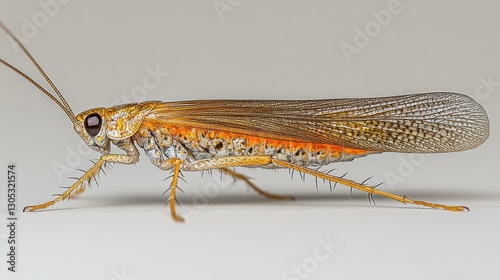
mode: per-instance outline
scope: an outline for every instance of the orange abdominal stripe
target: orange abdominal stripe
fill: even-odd
[[[340,145],[312,143],[305,142],[274,139],[266,137],[253,136],[227,132],[189,127],[173,126],[163,126],[163,128],[169,132],[175,140],[183,144],[195,158],[207,158],[207,154],[212,155],[209,157],[227,156],[256,155],[254,156],[270,155],[275,156],[279,159],[305,166],[312,165],[323,165],[332,162],[350,160],[354,158],[376,153],[377,152],[360,149],[347,148]],[[151,129],[154,129],[151,124]]]

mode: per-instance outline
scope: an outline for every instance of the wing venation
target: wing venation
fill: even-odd
[[[169,125],[193,127],[282,140],[338,145],[353,148],[384,152],[430,153],[459,151],[473,148],[484,142],[489,134],[489,124],[487,115],[483,108],[470,97],[458,93],[437,92],[388,97],[347,99],[309,100],[205,100],[170,102],[160,102],[155,107],[145,119]]]

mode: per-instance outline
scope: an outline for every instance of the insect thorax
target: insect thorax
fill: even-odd
[[[275,140],[203,129],[168,126],[153,127],[149,125],[142,125],[133,137],[138,146],[142,147],[154,165],[158,166],[165,160],[169,158],[179,158],[184,161],[191,162],[202,159],[231,156],[269,155],[275,158],[303,166],[314,166],[325,165],[333,162],[346,161],[359,157],[374,153],[369,151],[345,148],[340,146]],[[275,166],[261,166],[271,168]]]

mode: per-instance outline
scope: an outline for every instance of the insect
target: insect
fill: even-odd
[[[107,108],[101,107],[88,110],[76,115],[52,81],[23,45],[1,21],[0,26],[21,48],[30,59],[57,95],[53,95],[19,69],[0,59],[0,62],[19,74],[50,98],[66,113],[77,133],[90,148],[102,154],[92,167],[63,193],[54,199],[39,205],[25,207],[23,211],[34,211],[46,208],[57,202],[81,193],[102,169],[106,163],[134,164],[140,159],[138,147],[143,149],[153,164],[160,169],[173,171],[168,204],[174,221],[184,220],[176,212],[176,192],[180,171],[200,171],[217,169],[233,178],[245,181],[249,186],[260,194],[270,198],[287,199],[292,197],[271,194],[257,187],[245,176],[234,171],[232,167],[286,168],[366,192],[370,199],[375,194],[405,203],[453,211],[469,210],[464,206],[451,206],[416,200],[386,192],[367,185],[319,171],[318,167],[381,152],[422,153],[441,153],[468,150],[476,147],[485,141],[489,134],[489,122],[485,110],[471,98],[462,94],[445,92],[427,93],[375,98],[316,100],[206,100],[167,102],[155,101],[128,104]],[[111,143],[122,150],[124,154],[109,154]]]

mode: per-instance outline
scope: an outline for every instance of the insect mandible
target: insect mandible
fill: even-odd
[[[143,149],[153,164],[162,170],[173,170],[168,204],[174,221],[184,221],[176,212],[176,191],[180,171],[200,171],[217,169],[235,179],[242,180],[260,194],[270,198],[289,199],[293,197],[271,194],[257,187],[245,176],[234,171],[232,167],[286,168],[366,192],[370,199],[375,194],[390,198],[406,204],[412,204],[452,211],[469,210],[464,206],[451,206],[416,200],[386,192],[367,185],[319,171],[318,167],[380,152],[423,153],[439,153],[461,151],[477,147],[487,139],[489,134],[489,122],[485,110],[473,99],[462,94],[446,92],[423,93],[389,97],[349,99],[305,100],[204,100],[169,102],[154,101],[128,104],[107,108],[94,108],[75,115],[59,90],[23,45],[1,21],[0,27],[20,46],[55,92],[57,98],[20,70],[0,58],[0,62],[19,74],[54,101],[69,117],[76,132],[90,148],[102,154],[92,167],[63,193],[54,199],[39,205],[25,207],[23,211],[34,211],[46,208],[57,202],[81,193],[102,169],[106,163],[134,164],[139,160],[138,146]],[[109,154],[111,144],[123,150],[125,154]]]

